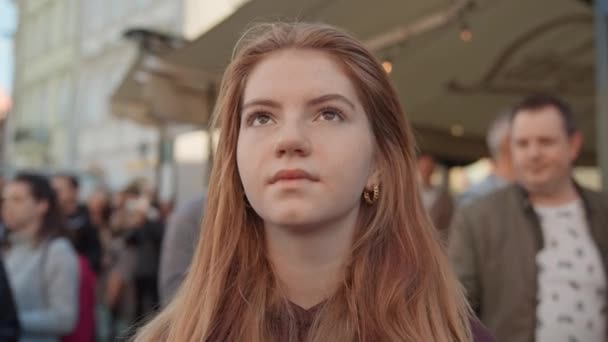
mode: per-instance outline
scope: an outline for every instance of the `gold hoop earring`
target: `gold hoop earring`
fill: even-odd
[[[363,196],[367,204],[371,205],[375,203],[378,199],[379,198],[380,190],[379,185],[374,185],[373,190],[374,191],[369,191],[365,190],[363,194]],[[370,192],[372,193],[370,198]]]

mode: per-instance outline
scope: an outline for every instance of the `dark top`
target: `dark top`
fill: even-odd
[[[88,211],[86,207],[79,205],[75,211],[69,215],[67,217],[68,234],[78,254],[84,256],[88,261],[90,265],[96,273],[99,273],[101,269],[101,244],[97,229],[90,220]]]
[[[298,341],[305,341],[308,331],[316,316],[321,310],[323,303],[317,304],[309,309],[305,309],[293,303],[289,303],[295,322],[293,322],[297,330]],[[272,326],[276,337],[275,341],[289,341],[289,332],[290,318],[286,315],[280,315],[272,318]],[[480,322],[475,318],[471,318],[471,331],[473,335],[473,342],[496,342],[496,340]],[[222,336],[221,333],[215,332],[205,341],[212,342],[227,341],[226,336]]]
[[[16,341],[18,340],[20,328],[15,303],[9,283],[7,274],[6,274],[1,258],[0,261],[0,341],[9,342]]]
[[[308,309],[305,309],[295,304],[289,303],[293,312],[295,320],[295,324],[298,330],[298,341],[305,341],[306,335],[316,316],[322,307],[323,303],[318,304]],[[473,338],[473,342],[496,342],[495,338],[488,331],[476,318],[471,318],[471,327]],[[276,341],[289,341],[289,332],[288,323],[285,319],[285,317],[279,317],[276,322],[277,336],[280,338]]]
[[[135,264],[134,277],[148,277],[157,278],[160,259],[160,249],[164,230],[164,226],[162,222],[158,220],[146,220],[140,227],[133,229],[126,237],[126,244],[135,249]]]

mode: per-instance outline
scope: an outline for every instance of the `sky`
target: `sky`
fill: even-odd
[[[0,87],[11,93],[13,78],[13,44],[12,42],[13,36],[16,30],[17,14],[12,1],[8,0],[0,0]]]

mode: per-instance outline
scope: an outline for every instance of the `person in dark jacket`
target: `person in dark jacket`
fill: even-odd
[[[440,233],[443,239],[446,239],[450,223],[453,213],[454,204],[453,199],[449,192],[449,184],[434,185],[432,182],[432,177],[436,169],[436,162],[435,157],[427,153],[421,153],[417,160],[417,165],[419,172],[421,189],[422,201],[435,227]]]
[[[160,260],[160,252],[164,229],[164,224],[161,220],[157,209],[151,205],[149,200],[143,196],[128,203],[132,226],[126,236],[126,242],[127,248],[131,248],[135,253],[134,281],[136,298],[136,317],[141,318],[152,312],[158,308],[159,301],[158,284],[157,280]]]
[[[20,328],[14,300],[5,269],[0,254],[0,341],[10,342],[14,342],[18,341]]]
[[[571,108],[558,99],[543,95],[536,95],[525,99],[515,107],[512,115],[511,146],[516,183],[479,199],[458,212],[450,229],[449,252],[456,272],[465,288],[473,309],[478,313],[481,320],[500,341],[515,342],[545,342],[564,341],[605,342],[608,338],[606,313],[608,276],[608,199],[606,195],[578,186],[572,177],[572,166],[582,147],[582,136],[576,129]]]
[[[61,209],[66,219],[68,229],[68,233],[79,255],[81,255],[85,257],[96,274],[99,274],[101,268],[102,248],[97,228],[91,222],[87,207],[78,203],[79,182],[76,176],[67,173],[55,175],[52,180],[52,184],[57,194]]]

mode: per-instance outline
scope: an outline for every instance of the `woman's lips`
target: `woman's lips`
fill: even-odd
[[[318,177],[302,169],[282,169],[277,172],[270,178],[269,183],[272,184],[282,181],[308,180],[311,181],[318,181],[319,179]]]

